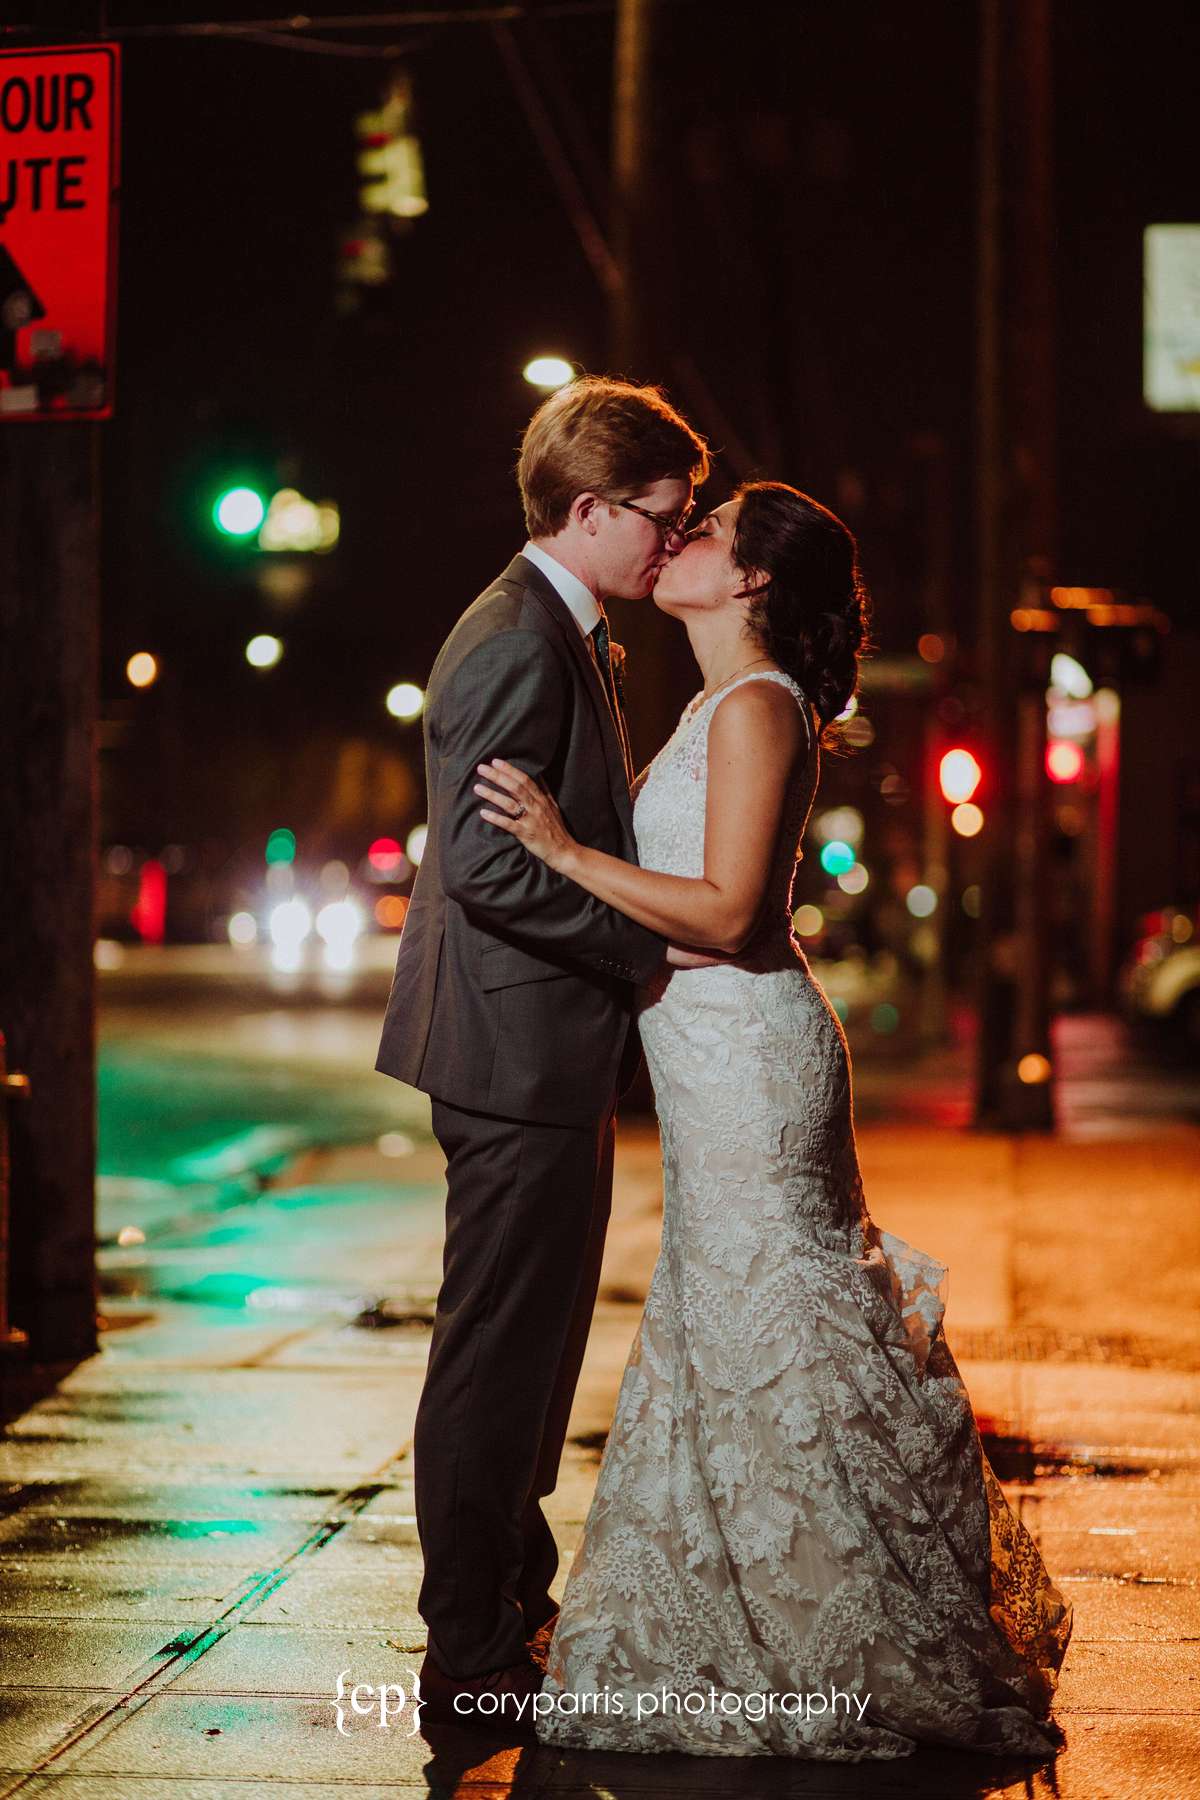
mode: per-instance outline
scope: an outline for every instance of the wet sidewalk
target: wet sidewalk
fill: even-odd
[[[1076,1613],[1056,1709],[1069,1744],[1047,1768],[924,1750],[902,1761],[856,1765],[561,1753],[454,1731],[412,1735],[411,1705],[381,1726],[378,1712],[334,1706],[338,1683],[410,1686],[424,1648],[409,1447],[441,1251],[441,1164],[417,1121],[407,1144],[304,1152],[259,1195],[184,1222],[151,1209],[132,1240],[109,1220],[103,1352],[20,1412],[0,1445],[3,1670],[0,1793],[75,1800],[322,1800],[332,1795],[545,1793],[552,1796],[1057,1794],[1064,1800],[1200,1795],[1200,1240],[1200,1131],[1183,1124],[1094,1143],[981,1137],[918,1125],[865,1125],[858,1136],[875,1219],[950,1264],[947,1329],[996,1469]],[[566,1563],[579,1533],[659,1237],[657,1144],[649,1131],[625,1132],[602,1292],[552,1515]]]

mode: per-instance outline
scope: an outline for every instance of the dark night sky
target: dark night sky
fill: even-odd
[[[126,39],[117,418],[104,429],[105,541],[104,693],[111,710],[130,705],[122,671],[131,650],[151,646],[178,665],[176,744],[212,756],[265,730],[282,756],[320,730],[393,733],[380,699],[393,680],[422,679],[452,621],[524,537],[511,468],[534,396],[519,374],[530,353],[554,347],[591,369],[606,367],[606,312],[486,25],[458,23],[361,35],[361,42],[410,42],[431,210],[395,248],[395,284],[380,309],[344,320],[334,313],[334,241],[354,216],[353,113],[374,103],[387,65],[227,41]],[[655,122],[663,148],[651,175],[665,215],[653,291],[659,342],[690,357],[759,470],[815,491],[855,526],[876,601],[875,635],[885,649],[912,650],[927,552],[921,434],[938,434],[950,469],[948,536],[963,609],[970,605],[975,8],[958,1],[822,5],[666,3],[671,52],[656,73]],[[1194,597],[1196,448],[1141,408],[1141,230],[1149,220],[1196,217],[1194,127],[1200,12],[1161,0],[1132,10],[1060,0],[1055,20],[1063,578],[1130,587],[1180,615]],[[232,560],[215,555],[204,515],[215,487],[241,460],[341,503],[343,543],[304,606],[281,623]],[[606,157],[613,15],[604,11],[545,20],[539,37],[517,28],[531,64]],[[277,627],[289,643],[270,695],[241,659],[250,632]],[[39,8],[42,32],[95,23],[93,8]],[[133,0],[108,8],[111,23],[163,22],[165,9]],[[718,443],[719,425],[663,368],[672,395]],[[236,18],[246,7],[175,3],[173,18]],[[186,837],[191,825],[168,796],[164,832]],[[708,489],[715,499],[738,470],[726,462]]]

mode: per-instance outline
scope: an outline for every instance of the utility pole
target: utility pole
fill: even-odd
[[[0,51],[0,67],[9,96],[74,91],[81,104],[21,111],[4,121],[27,164],[73,169],[71,202],[45,203],[38,189],[11,192],[2,225],[8,261],[8,339],[0,370],[0,865],[0,1031],[10,1066],[4,1084],[8,1107],[8,1212],[6,1349],[23,1334],[30,1358],[43,1366],[76,1363],[97,1348],[94,1194],[96,1138],[95,873],[97,842],[100,420],[112,412],[116,198],[119,191],[119,50],[101,43]]]
[[[977,641],[986,739],[995,789],[986,829],[978,999],[979,1032],[974,1123],[981,1128],[1042,1130],[1055,1126],[1045,909],[1046,842],[1044,655],[1040,640],[1019,658],[1010,613],[1052,574],[1056,552],[1050,0],[980,0],[976,300],[976,561],[979,601]]]
[[[53,422],[0,425],[0,867],[0,1020],[12,1065],[27,1078],[27,1098],[10,1109],[10,1318],[28,1336],[30,1356],[40,1362],[77,1361],[96,1350],[95,1237],[94,1233],[95,1087],[94,871],[96,858],[96,725],[98,674],[98,424]]]
[[[659,173],[650,103],[657,16],[656,0],[616,0],[613,78],[611,239],[617,278],[610,289],[610,373],[636,380],[675,381],[679,373],[675,345],[661,342],[654,326],[656,314],[652,241]],[[650,599],[620,606],[616,624],[629,653],[628,702],[635,761],[640,768],[675,728],[681,702],[678,673],[666,663],[667,637]],[[685,408],[689,403],[688,392],[673,395]]]
[[[643,284],[646,268],[645,252],[654,168],[651,119],[649,112],[649,80],[655,28],[655,0],[617,0],[615,19],[612,142],[612,240],[614,257],[621,276],[613,290],[610,323],[610,368],[613,373],[644,380],[648,349]]]

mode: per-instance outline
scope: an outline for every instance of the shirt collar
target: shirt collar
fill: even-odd
[[[572,572],[551,555],[530,541],[525,544],[521,554],[545,575],[571,612],[582,635],[587,638],[603,616],[601,608],[595,596]]]

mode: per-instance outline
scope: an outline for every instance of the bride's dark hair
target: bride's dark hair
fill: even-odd
[[[749,629],[763,648],[802,688],[818,714],[818,734],[824,747],[836,747],[837,734],[830,724],[845,709],[856,690],[860,657],[868,647],[869,597],[860,573],[856,540],[845,524],[823,505],[793,487],[779,482],[757,481],[741,484],[734,497],[740,501],[732,545],[733,562],[752,583],[760,574],[768,578],[765,586],[745,590],[755,595],[748,612]]]

